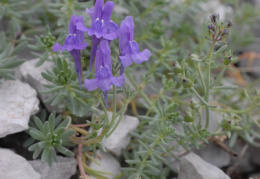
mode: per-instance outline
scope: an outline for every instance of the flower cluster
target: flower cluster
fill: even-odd
[[[95,63],[95,79],[84,79],[84,85],[90,92],[99,88],[103,91],[105,100],[106,102],[108,90],[111,90],[113,85],[121,88],[124,83],[125,79],[123,75],[124,69],[129,66],[134,62],[140,64],[145,61],[148,61],[151,55],[150,51],[146,49],[144,51],[140,52],[138,43],[134,39],[134,24],[133,17],[127,16],[122,22],[119,29],[117,24],[110,19],[114,8],[114,2],[109,1],[104,4],[104,0],[96,0],[95,7],[88,9],[87,7],[86,11],[90,16],[92,20],[91,28],[84,27],[84,20],[82,16],[72,15],[70,24],[69,25],[69,34],[66,38],[63,46],[57,43],[53,47],[53,51],[55,52],[59,50],[63,51],[66,50],[70,52],[74,60],[78,79],[81,88],[82,70],[80,61],[81,51],[87,47],[87,43],[83,41],[85,32],[92,38],[92,47],[90,61],[89,71],[92,71],[93,64]],[[120,76],[115,77],[112,75],[112,65],[110,43],[119,37],[119,44],[120,54],[119,58],[121,62]]]
[[[219,21],[219,14],[214,14],[210,16],[211,23],[208,26],[209,37],[214,41],[218,42],[222,41],[225,42],[229,35],[229,30],[233,25],[233,24],[229,19],[225,25],[224,23]],[[218,30],[218,34],[217,32]]]

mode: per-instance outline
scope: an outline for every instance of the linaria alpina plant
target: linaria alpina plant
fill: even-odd
[[[48,7],[48,13],[41,18],[47,21],[50,28],[46,28],[45,36],[36,37],[36,45],[29,45],[34,50],[43,51],[43,54],[33,53],[40,58],[37,67],[47,60],[53,63],[54,67],[41,73],[48,82],[41,94],[48,94],[48,98],[43,101],[45,105],[49,103],[54,110],[61,111],[61,116],[51,112],[47,121],[45,117],[34,119],[30,126],[30,134],[37,144],[30,143],[29,150],[34,152],[33,158],[37,158],[41,153],[41,159],[52,165],[58,152],[68,156],[76,155],[81,178],[88,178],[88,175],[103,179],[107,178],[107,173],[90,168],[87,161],[96,162],[97,150],[107,151],[105,141],[112,135],[123,120],[125,113],[133,114],[141,121],[136,131],[128,133],[132,138],[128,147],[122,151],[124,164],[122,171],[116,178],[167,178],[175,171],[172,167],[172,160],[178,160],[180,156],[194,148],[199,149],[211,139],[217,136],[229,136],[232,145],[239,135],[251,144],[259,147],[260,144],[253,139],[260,135],[255,131],[251,130],[252,126],[259,125],[258,121],[250,120],[259,105],[259,94],[249,87],[241,90],[236,85],[225,85],[222,81],[224,74],[236,60],[235,52],[227,50],[228,46],[227,39],[231,39],[233,33],[232,29],[234,25],[230,20],[222,21],[218,14],[211,15],[207,24],[203,25],[204,35],[194,19],[182,23],[183,20],[201,11],[191,4],[172,5],[169,1],[153,0],[142,3],[138,0],[128,1],[119,0],[113,1],[96,0],[94,7],[86,9],[87,18],[80,16],[85,12],[77,1],[70,0],[57,3],[51,3]],[[125,18],[120,15],[113,15],[114,3],[124,5],[128,11]],[[213,112],[219,113],[222,119],[217,123],[212,116]],[[134,74],[139,71],[143,74],[142,80]],[[159,81],[160,85],[154,85],[153,80]],[[6,71],[0,69],[0,77]],[[185,15],[179,13],[184,7]],[[210,124],[214,124],[215,129],[210,129]],[[84,88],[80,87],[84,78]],[[12,55],[4,57],[10,58],[11,65]],[[57,18],[57,23],[53,21],[53,17]],[[147,88],[152,89],[152,93],[148,92]],[[92,7],[88,1],[87,6]],[[108,111],[112,112],[111,118]],[[231,101],[236,98],[236,102]]]

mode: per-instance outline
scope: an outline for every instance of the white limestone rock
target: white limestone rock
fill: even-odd
[[[41,175],[41,179],[68,179],[73,175],[76,173],[77,167],[77,162],[75,158],[71,158],[58,156],[57,159],[58,162],[54,162],[52,167],[49,167],[47,163],[48,162],[43,162],[40,160],[35,160],[29,161],[29,163],[34,169],[36,171]]]
[[[119,15],[126,15],[130,13],[129,10],[124,7],[120,5],[115,5],[114,10],[115,13]]]
[[[95,170],[101,171],[104,172],[110,173],[110,175],[102,175],[109,179],[113,179],[113,178],[121,173],[120,168],[120,164],[111,154],[102,152],[103,151],[98,150],[97,153],[97,154],[100,158],[101,159],[97,158],[96,159],[98,163],[98,164],[92,161],[91,162],[89,166],[91,168]],[[94,179],[99,179],[97,178],[92,176],[89,178]]]
[[[194,151],[194,153],[195,153],[201,157],[202,159],[211,164],[220,168],[225,167],[229,165],[231,161],[231,157],[230,154],[229,154],[221,148],[215,144],[213,143],[209,143],[204,147],[198,150]]]
[[[131,137],[129,134],[131,132],[137,129],[137,128],[139,124],[139,120],[138,118],[126,115],[124,115],[121,121],[113,133],[104,141],[103,146],[112,153],[116,156],[120,157],[122,149],[125,149],[128,145],[130,141]],[[112,119],[112,113],[110,112],[108,112],[109,120],[110,122]],[[118,121],[119,117],[115,120]],[[101,133],[101,129],[99,132]]]
[[[228,6],[224,4],[219,0],[210,0],[200,3],[201,10],[201,14],[197,14],[197,16],[199,19],[199,23],[202,24],[204,23],[202,22],[206,22],[209,20],[209,16],[213,14],[219,14],[220,19],[221,21],[228,20],[234,13],[234,11],[231,6]]]
[[[7,135],[23,131],[29,129],[28,123],[31,115],[36,114],[39,110],[39,106],[38,108],[39,101],[37,97],[36,91],[29,85],[18,80],[14,81],[10,80],[3,80],[0,86],[0,138],[4,137]]]
[[[47,69],[51,71],[54,66],[53,62],[48,61],[44,62],[41,66],[37,67],[35,67],[36,63],[40,60],[38,59],[32,59],[34,60],[27,61],[22,64],[19,69],[18,73],[20,73],[22,77],[23,80],[29,83],[32,87],[36,89],[39,97],[40,98],[42,102],[43,101],[49,97],[53,95],[51,94],[43,94],[39,92],[46,90],[46,87],[43,85],[46,84],[50,84],[50,82],[43,78],[41,74],[41,73],[46,71]],[[58,107],[54,107],[49,104],[51,103],[46,103],[44,104],[48,111],[50,112],[55,111],[53,110],[60,112],[60,110]]]
[[[206,162],[200,158],[200,157],[193,153],[191,153],[181,158],[180,169],[180,171],[178,175],[178,179],[230,179],[230,177],[228,176],[222,171],[218,168]]]
[[[40,174],[36,172],[28,162],[22,157],[16,154],[12,151],[8,149],[6,149],[0,148],[0,178],[5,179],[40,179]]]

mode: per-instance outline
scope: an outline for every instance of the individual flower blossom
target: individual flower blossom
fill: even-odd
[[[120,74],[122,74],[125,68],[129,66],[134,62],[138,64],[140,64],[144,62],[144,61],[148,61],[151,55],[151,52],[147,49],[141,52],[139,50],[139,46],[137,42],[133,40],[134,36],[134,24],[133,17],[131,16],[127,16],[122,22],[119,31],[119,46],[121,54],[119,57],[121,61],[121,67]]]
[[[90,60],[90,65],[89,70],[91,71],[94,61],[96,53],[97,48],[102,38],[111,41],[117,38],[118,36],[118,32],[119,28],[118,28],[117,24],[110,20],[113,11],[114,5],[114,3],[110,1],[106,2],[106,3],[103,10],[104,0],[96,0],[95,7],[89,8],[91,9],[86,9],[86,11],[90,16],[92,20],[92,24],[90,28],[89,29],[85,27],[83,23],[77,23],[76,25],[79,30],[87,32],[89,36],[91,36],[93,44],[92,47],[91,55]]]
[[[80,88],[81,88],[81,79],[82,73],[80,57],[80,51],[87,47],[87,42],[84,42],[84,32],[76,29],[76,23],[84,24],[84,21],[83,16],[80,16],[72,15],[68,30],[69,30],[69,35],[66,36],[65,42],[63,46],[58,43],[54,44],[53,49],[54,52],[61,50],[62,53],[65,50],[69,51],[74,60],[78,79]]]
[[[113,77],[112,70],[111,52],[108,41],[106,40],[102,40],[97,50],[95,62],[95,78],[93,79],[85,79],[84,84],[85,87],[90,91],[96,90],[98,88],[103,91],[106,105],[107,103],[107,92],[112,89],[112,85],[114,85],[121,88],[124,83],[125,79],[123,75],[121,75],[117,77]]]

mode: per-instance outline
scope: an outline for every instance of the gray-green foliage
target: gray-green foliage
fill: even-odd
[[[66,146],[70,146],[74,145],[67,139],[73,135],[75,131],[71,130],[67,130],[71,122],[71,119],[67,118],[62,121],[62,116],[59,116],[55,117],[56,115],[57,114],[53,113],[49,116],[48,121],[43,121],[37,117],[34,116],[33,121],[34,121],[34,125],[30,126],[30,132],[31,137],[38,141],[38,142],[34,144],[29,147],[29,151],[33,151],[33,159],[36,159],[41,153],[41,160],[43,161],[47,161],[50,166],[52,166],[53,161],[57,162],[57,157],[56,152],[59,152],[69,157],[71,157],[75,154],[66,148]]]
[[[18,66],[24,62],[23,60],[18,60],[18,58],[16,56],[17,53],[22,50],[24,46],[27,42],[25,41],[21,41],[19,45],[15,46],[10,42],[8,44],[6,37],[4,33],[0,33],[1,46],[0,47],[0,78],[10,79],[14,80],[15,79],[14,74],[14,68]]]
[[[39,36],[35,36],[35,38],[36,44],[32,45],[28,45],[29,48],[33,50],[32,54],[40,59],[37,63],[36,66],[37,67],[41,65],[47,60],[51,60],[51,56],[55,56],[55,55],[52,50],[52,48],[55,42],[56,38],[52,35],[50,31],[49,26],[46,26],[45,31],[45,36],[41,35],[39,38]],[[44,51],[43,52],[42,54],[37,53],[40,51]],[[38,52],[35,52],[36,51]]]
[[[211,70],[224,66],[222,59],[229,60],[232,53],[227,51],[227,43],[217,43],[218,50],[212,54],[212,60],[208,62],[207,54],[210,37],[205,38],[205,33],[208,29],[206,24],[202,25],[197,21],[196,16],[201,10],[199,3],[206,0],[186,0],[179,2],[175,1],[157,0],[142,1],[138,0],[127,1],[123,0],[114,0],[115,4],[119,3],[128,10],[130,15],[134,16],[136,32],[135,39],[140,45],[140,49],[147,48],[152,51],[152,58],[140,67],[149,71],[142,84],[137,84],[135,79],[131,79],[131,72],[137,70],[137,65],[133,65],[125,71],[136,91],[126,89],[124,99],[120,101],[121,107],[117,112],[115,95],[113,101],[114,114],[112,122],[108,123],[106,114],[100,115],[91,122],[87,122],[94,130],[86,136],[85,144],[89,146],[83,150],[95,153],[97,147],[102,149],[102,141],[106,139],[107,135],[111,135],[110,129],[115,129],[115,117],[122,117],[129,102],[136,104],[136,100],[132,101],[137,95],[145,99],[138,105],[145,110],[145,115],[137,115],[141,122],[137,131],[132,133],[133,139],[130,144],[130,150],[124,150],[124,158],[128,166],[123,168],[123,176],[131,178],[167,178],[171,170],[171,158],[178,160],[178,151],[188,151],[192,148],[200,148],[202,143],[207,143],[210,136],[226,134],[231,137],[230,146],[234,146],[239,135],[252,145],[259,146],[259,144],[255,139],[260,137],[259,131],[250,129],[256,126],[260,127],[259,122],[251,117],[256,113],[259,106],[259,94],[249,87],[238,91],[234,85],[214,87],[211,91],[211,98],[221,104],[219,108],[206,102],[194,100],[194,97],[204,98],[203,85],[200,79],[199,66],[201,70],[203,79],[206,75],[207,62],[211,64]],[[100,105],[105,110],[100,91],[89,92],[84,88],[79,88],[72,58],[67,54],[60,56],[52,52],[52,47],[55,42],[63,42],[67,31],[67,27],[71,14],[83,15],[82,7],[91,7],[93,2],[79,3],[75,0],[55,0],[45,6],[44,13],[39,13],[44,25],[49,24],[51,31],[47,28],[44,36],[36,37],[29,47],[34,51],[39,51],[35,55],[40,58],[39,65],[50,59],[54,64],[54,68],[42,73],[43,77],[49,82],[45,85],[47,89],[41,92],[52,96],[44,101],[54,106],[60,106],[65,114],[80,117],[85,116],[89,110],[96,111],[96,106]],[[70,155],[67,149],[60,146],[66,146],[69,135],[66,136],[66,142],[59,137],[58,131],[65,132],[65,126],[69,123],[68,119],[63,121],[64,126],[53,128],[60,117],[55,118],[53,113],[47,122],[42,122],[35,118],[35,124],[30,133],[38,142],[29,148],[34,151],[34,159],[43,151],[42,158],[51,164],[56,156],[56,151]],[[258,13],[249,4],[241,5],[241,11],[235,11],[235,25],[241,21],[242,25],[254,22]],[[211,133],[203,124],[202,111],[206,108],[217,111],[224,118]],[[231,48],[237,44],[244,45],[251,41],[251,33],[246,36],[240,35],[246,32],[244,28],[239,31],[232,32]],[[82,65],[84,71],[88,62],[88,56],[89,48],[82,53]],[[148,84],[149,79],[162,81],[162,86],[158,89]],[[148,96],[142,89],[148,85],[155,97]],[[116,59],[119,54],[118,48],[111,44],[111,50]],[[124,18],[119,15],[113,15],[113,20],[118,23]],[[235,2],[229,2],[238,10],[240,5]],[[84,78],[91,78],[89,72],[83,72]],[[114,89],[109,95],[115,94],[123,90]],[[93,175],[98,174],[88,168],[84,169]],[[197,90],[197,96],[193,92],[193,88]],[[97,130],[103,130],[99,136]],[[227,61],[226,66],[230,65],[231,61]],[[72,141],[79,141],[75,136]],[[218,74],[213,74],[218,80]],[[210,14],[204,13],[205,17]],[[67,133],[72,136],[72,132]]]
[[[51,106],[63,105],[61,107],[66,110],[69,110],[73,115],[78,116],[83,116],[87,114],[91,110],[91,106],[93,105],[95,101],[90,92],[89,92],[84,88],[80,89],[76,78],[76,74],[75,67],[68,62],[63,58],[58,57],[54,59],[55,63],[55,67],[51,70],[47,70],[46,72],[42,72],[42,76],[51,83],[44,85],[48,88],[40,93],[47,94],[53,94],[43,102],[51,103]]]
[[[36,16],[32,16],[39,8],[40,3],[30,3],[30,0],[14,1],[16,0],[0,0],[0,27],[1,31],[0,36],[0,79],[4,78],[5,79],[15,79],[14,74],[14,68],[20,65],[24,61],[16,57],[17,54],[22,51],[28,42],[29,39],[26,36],[26,31],[34,27],[35,25],[41,22],[34,17]]]

